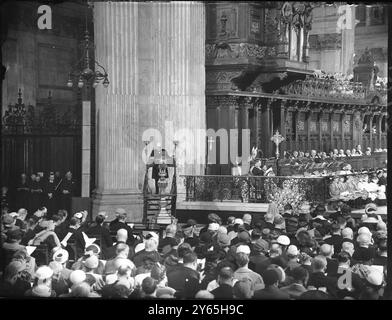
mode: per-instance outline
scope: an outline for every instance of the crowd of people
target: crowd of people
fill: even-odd
[[[329,153],[321,151],[314,150],[308,151],[301,151],[285,152],[284,158],[291,160],[294,162],[308,159],[316,162],[320,162],[327,159],[338,159],[355,157],[362,156],[368,156],[372,155],[372,151],[370,147],[367,147],[363,153],[361,145],[357,145],[355,148],[346,150],[342,149],[338,150],[339,149],[332,149]],[[387,149],[378,148],[374,150],[374,153],[387,152]]]
[[[42,172],[32,173],[29,178],[25,173],[21,173],[19,179],[14,183],[12,187],[3,186],[1,190],[1,205],[2,211],[16,210],[20,208],[26,208],[30,212],[35,212],[37,208],[46,207],[50,215],[60,209],[65,209],[69,212],[71,205],[71,198],[76,195],[76,185],[71,172],[69,171],[62,177],[59,171],[55,172],[50,172],[46,175]]]
[[[4,215],[2,219],[2,280],[0,284],[0,297],[55,297],[147,299],[307,299],[386,299],[387,233],[386,224],[377,213],[378,207],[373,203],[368,204],[361,219],[356,221],[351,215],[351,208],[340,202],[333,213],[327,215],[325,206],[319,205],[313,207],[305,205],[295,214],[289,204],[280,212],[275,203],[270,203],[266,214],[244,214],[242,219],[231,216],[225,221],[215,213],[208,214],[208,224],[201,226],[192,218],[184,224],[169,224],[162,234],[150,231],[138,235],[127,221],[127,211],[118,207],[115,219],[109,222],[107,212],[100,212],[93,222],[87,222],[87,212],[78,212],[68,215],[66,209],[52,215],[44,208],[30,215],[25,209]],[[30,250],[44,243],[48,246],[49,258],[47,262]]]
[[[387,174],[387,170],[379,170],[371,174],[351,175],[344,176],[342,175],[335,175],[329,187],[330,195],[332,199],[350,200],[354,200],[358,198],[367,199],[374,201],[379,205],[386,205],[386,194]]]

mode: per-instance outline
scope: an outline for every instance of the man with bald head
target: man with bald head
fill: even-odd
[[[128,237],[128,233],[126,229],[118,229],[116,235],[116,243],[113,244],[107,251],[107,255],[106,259],[112,259],[115,257],[116,253],[116,249],[119,244],[127,244]],[[135,253],[134,254],[134,249],[133,247],[129,247],[128,259],[132,259]]]
[[[249,231],[250,230],[252,229],[251,225],[252,221],[252,215],[247,213],[243,215],[243,220],[245,229]]]
[[[347,227],[343,229],[341,234],[343,239],[342,238],[342,243],[347,242],[352,242],[350,243],[354,244],[353,235],[353,230],[351,228]]]
[[[324,243],[326,244],[321,245],[319,253],[320,255],[325,257],[327,262],[327,266],[326,273],[329,275],[337,274],[338,265],[338,261],[337,260],[332,258],[332,257],[334,254],[334,246],[329,244]]]
[[[346,242],[348,241],[344,242],[343,241],[341,252],[345,252],[349,254],[352,257],[354,253],[354,244],[351,242]]]
[[[307,289],[326,289],[327,293],[332,297],[336,297],[337,289],[337,278],[325,275],[327,268],[327,261],[326,256],[320,255],[313,258],[312,263],[312,272],[309,277],[307,285]]]

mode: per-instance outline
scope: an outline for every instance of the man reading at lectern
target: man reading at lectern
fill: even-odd
[[[155,193],[159,195],[159,187],[158,182],[160,178],[159,171],[159,164],[163,162],[161,161],[166,161],[166,150],[164,149],[159,150],[157,149],[158,150],[153,150],[150,157],[154,157],[154,162],[152,172],[152,177],[155,181]],[[167,166],[165,169],[165,174],[164,178],[169,178]]]

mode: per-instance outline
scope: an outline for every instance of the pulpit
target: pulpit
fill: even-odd
[[[146,224],[148,229],[156,229],[175,222],[176,218],[175,217],[177,192],[176,175],[176,161],[175,156],[168,156],[165,149],[160,148],[153,151],[147,160],[143,191],[144,204],[143,217],[143,223]],[[151,180],[155,180],[155,191],[150,186]]]

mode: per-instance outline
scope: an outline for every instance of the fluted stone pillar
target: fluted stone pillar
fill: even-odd
[[[96,59],[107,68],[110,84],[107,89],[100,87],[96,89],[97,156],[96,173],[97,186],[93,203],[93,213],[103,210],[113,213],[116,207],[123,207],[130,211],[129,221],[142,221],[142,189],[145,171],[143,140],[148,140],[152,134],[155,142],[159,141],[171,154],[173,150],[173,140],[179,140],[177,156],[186,155],[188,162],[179,166],[178,174],[201,174],[204,169],[198,160],[189,156],[192,152],[204,161],[205,138],[196,136],[197,129],[206,130],[204,53],[205,33],[205,11],[203,2],[140,3],[134,2],[95,2],[94,7],[94,20],[96,52]],[[178,178],[179,199],[184,191],[183,182]]]

